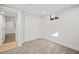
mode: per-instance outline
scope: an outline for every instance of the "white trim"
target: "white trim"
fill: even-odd
[[[20,11],[16,9],[8,8],[9,7],[0,6],[0,8],[2,8],[8,10],[12,10],[16,12],[17,12],[16,20],[16,24],[15,35],[16,39],[15,37],[17,45],[17,46],[21,46],[23,42],[22,43],[23,39],[23,31],[22,33],[23,29],[22,26],[23,28],[22,21],[22,11]],[[1,42],[0,42],[1,45],[3,43]]]
[[[23,20],[22,15],[23,17],[22,13],[23,12],[18,10],[18,16],[16,22],[16,38],[17,44],[18,46],[22,46],[23,40]]]

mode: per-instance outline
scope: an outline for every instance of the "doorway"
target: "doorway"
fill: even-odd
[[[1,33],[0,37],[1,35],[0,44],[1,42],[0,48],[0,52],[5,51],[9,49],[16,48],[17,47],[16,36],[16,26],[17,14],[16,10],[8,8],[4,7],[6,8],[1,8],[0,6],[0,10],[1,14],[0,12],[1,19],[0,19],[1,21],[0,25],[1,23],[0,29],[1,27],[0,33],[1,31],[0,35]],[[3,13],[2,14],[2,12],[3,12]]]
[[[2,29],[3,33],[2,44],[0,47],[0,50],[1,52],[9,49],[16,48],[17,47],[16,42],[16,35],[15,37],[16,31],[16,21],[15,23],[16,17],[8,16],[4,16],[4,17],[3,21],[4,19],[3,24],[3,31]]]
[[[16,17],[9,16],[5,16],[5,38],[4,43],[12,42],[16,41],[15,35],[16,23],[15,21]]]

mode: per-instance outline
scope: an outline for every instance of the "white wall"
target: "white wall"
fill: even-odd
[[[5,28],[6,32],[5,30],[6,34],[10,34],[15,33],[15,24],[14,26],[15,22],[15,17],[7,16],[5,18]]]
[[[25,42],[28,41],[30,41],[36,39],[41,38],[41,18],[33,15],[26,14],[25,17]]]
[[[43,24],[44,22],[43,29],[43,38],[45,38],[49,40],[53,41],[66,46],[72,48],[76,50],[79,50],[79,25],[78,27],[79,23],[79,7],[77,8],[75,8],[68,10],[57,13],[59,16],[59,20],[54,21],[50,21],[49,16],[43,17]],[[59,36],[58,39],[53,37],[52,36],[53,32],[54,34],[55,32],[59,32]]]
[[[22,23],[26,25],[22,25],[26,28],[24,28],[24,32],[23,36],[24,34],[23,38],[24,37],[23,41],[25,42],[33,40],[39,38],[45,38],[54,42],[56,42],[63,45],[71,48],[77,50],[79,50],[79,35],[78,37],[79,33],[79,26],[78,28],[79,23],[78,25],[79,19],[79,6],[78,8],[74,8],[69,10],[62,11],[58,13],[56,13],[59,17],[59,19],[54,21],[51,21],[49,18],[49,16],[41,17],[37,17],[33,15],[28,14],[27,13],[24,17],[25,20],[23,20],[24,22]],[[54,37],[52,37],[52,34],[56,33],[57,31],[59,34],[58,38]]]

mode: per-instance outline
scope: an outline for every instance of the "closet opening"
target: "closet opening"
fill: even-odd
[[[8,8],[6,7],[0,7],[0,22],[1,20],[0,25],[1,25],[0,28],[1,32],[0,30],[0,40],[1,38],[0,43],[0,52],[5,51],[9,49],[15,48],[19,45],[17,45],[16,36],[16,26],[17,28],[16,24],[17,22],[16,21],[18,18],[17,19],[18,15],[17,10]]]

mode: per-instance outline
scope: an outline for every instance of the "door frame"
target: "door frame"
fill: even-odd
[[[15,39],[17,44],[17,46],[22,46],[23,40],[23,24],[22,19],[23,21],[22,16],[23,18],[22,14],[23,15],[22,11],[21,11],[17,9],[10,8],[2,6],[0,6],[0,8],[7,9],[8,11],[8,9],[17,11],[17,16],[15,21],[16,23],[15,35]],[[2,44],[2,43],[1,42],[1,44]]]

